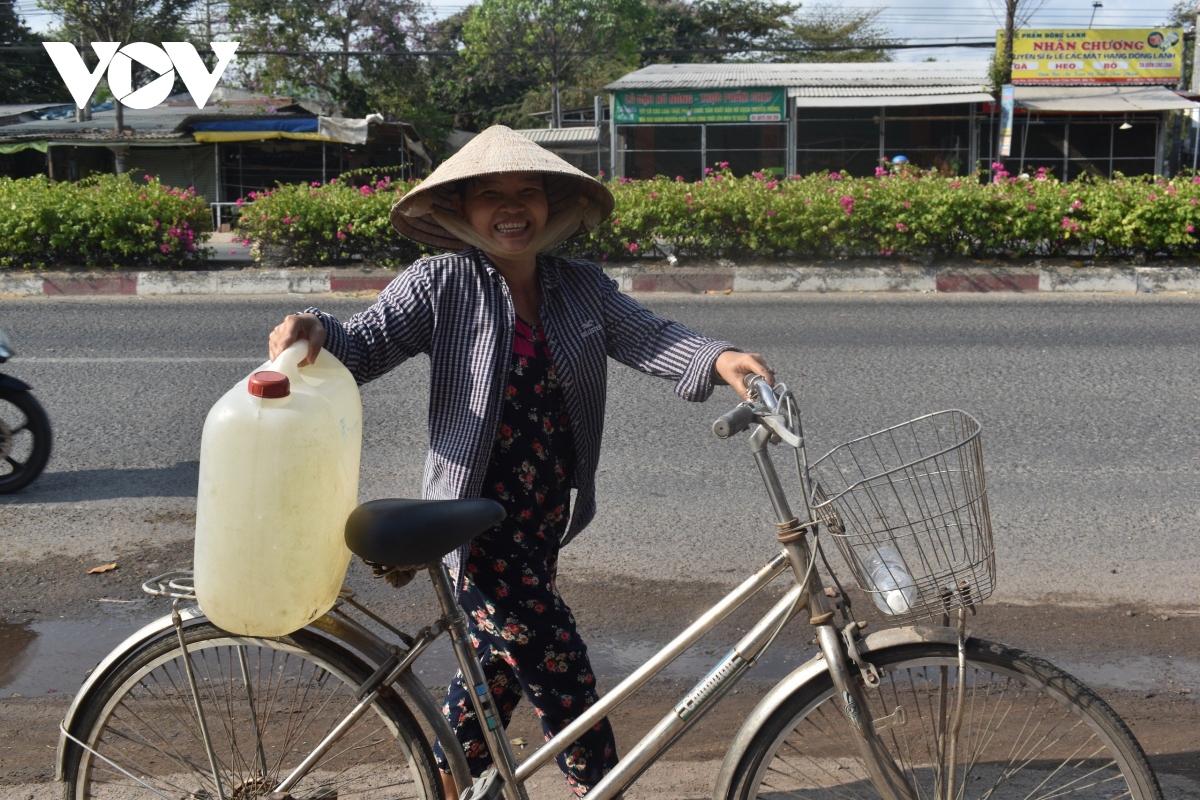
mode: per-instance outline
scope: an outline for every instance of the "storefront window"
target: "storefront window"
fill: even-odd
[[[1159,120],[1154,117],[1088,117],[1080,115],[1019,119],[1015,124],[1010,162],[1014,162],[1019,172],[1032,173],[1044,167],[1060,179],[1072,180],[1085,175],[1108,179],[1115,171],[1127,175],[1154,174]],[[1119,126],[1128,121],[1131,128],[1123,130]]]
[[[703,125],[686,125],[682,124],[618,126],[619,148],[618,174],[634,179],[649,179],[659,175],[671,178],[680,176],[689,181],[699,180],[705,168],[728,162],[730,170],[739,176],[762,170],[782,174],[786,167],[786,126],[781,124],[733,124],[711,123]]]
[[[853,175],[872,175],[878,163],[879,149],[878,109],[806,109],[797,111],[797,172],[801,174],[816,172],[835,172],[844,170]]]
[[[932,170],[948,175],[960,175],[973,169],[969,163],[971,127],[970,106],[962,104],[929,106],[893,107],[885,109],[884,158],[889,161],[897,155],[904,155],[910,163],[923,169]]]

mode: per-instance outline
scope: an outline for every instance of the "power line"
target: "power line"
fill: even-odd
[[[970,41],[953,38],[944,38],[902,43],[884,42],[865,42],[857,44],[784,47],[751,46],[737,49],[695,48],[691,49],[669,48],[652,48],[635,51],[640,55],[656,56],[685,55],[703,55],[720,56],[764,53],[839,52],[869,50],[893,50],[956,47],[995,47],[995,40]],[[462,54],[459,50],[388,51],[342,50],[268,50],[238,49],[236,56],[253,56],[303,57],[314,56],[389,57],[409,58],[454,56]],[[0,52],[42,52],[43,48],[35,46],[0,46]],[[532,50],[512,51],[493,51],[498,55],[550,55],[549,51]],[[609,51],[560,51],[558,55],[602,55]],[[198,48],[196,52],[206,55],[214,51]]]

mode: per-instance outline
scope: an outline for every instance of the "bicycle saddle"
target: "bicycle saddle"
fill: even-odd
[[[480,498],[453,500],[383,499],[368,502],[357,507],[348,518],[345,528],[345,541],[351,551],[365,560],[391,566],[414,566],[435,562],[504,519],[506,515],[503,506],[494,500]]]

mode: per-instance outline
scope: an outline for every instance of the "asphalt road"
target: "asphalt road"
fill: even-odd
[[[1194,422],[1200,396],[1196,364],[1200,300],[1187,296],[837,295],[699,296],[646,295],[639,298],[657,311],[767,355],[781,378],[798,387],[814,456],[848,439],[934,410],[959,407],[981,419],[1000,573],[995,600],[972,624],[976,635],[1042,653],[1099,689],[1142,740],[1171,797],[1200,797],[1200,755],[1195,748],[1196,698],[1200,688],[1200,435]],[[59,699],[124,635],[167,609],[136,589],[145,576],[188,563],[200,435],[206,411],[224,391],[264,359],[266,334],[282,315],[315,301],[298,296],[262,298],[0,299],[0,326],[14,339],[20,356],[0,370],[30,382],[54,421],[57,448],[46,473],[24,492],[0,500],[0,800],[50,798],[50,754],[64,707]],[[670,384],[613,364],[596,523],[562,553],[562,581],[605,690],[774,551],[773,520],[744,440],[718,441],[708,426],[736,400],[728,388],[703,405],[676,399]],[[363,390],[365,429],[361,499],[418,495],[424,452],[428,366],[420,358]],[[631,797],[700,797],[741,719],[773,681],[812,654],[805,625],[787,631],[728,710],[713,713]],[[642,702],[616,715],[621,748],[627,750],[772,600],[758,597],[680,661]],[[428,586],[418,581],[399,592],[380,586],[356,563],[348,579],[374,609],[405,626],[428,622],[433,612]],[[438,651],[420,661],[422,677],[436,690],[454,671],[447,652]],[[322,297],[314,302],[344,317],[369,304],[369,298]],[[113,561],[120,567],[102,575],[83,575],[88,566]],[[531,714],[517,734],[537,740]],[[545,790],[560,797],[557,778]]]
[[[848,438],[934,410],[959,407],[981,419],[1000,574],[996,598],[1025,601],[1054,597],[1101,605],[1128,599],[1174,608],[1195,606],[1200,595],[1200,431],[1194,423],[1200,390],[1196,361],[1200,306],[1194,297],[848,296],[650,296],[642,298],[653,310],[767,355],[781,377],[799,387],[811,443],[820,453]],[[305,297],[219,298],[11,299],[0,302],[0,322],[21,352],[4,370],[31,383],[52,417],[57,437],[54,458],[42,478],[21,494],[0,499],[5,559],[36,560],[54,552],[106,558],[140,544],[186,539],[191,531],[200,433],[206,411],[223,392],[264,358],[266,333],[282,314],[311,302]],[[588,575],[736,582],[772,553],[771,514],[744,441],[717,441],[709,423],[735,400],[727,388],[705,404],[678,401],[670,384],[613,363],[605,445],[598,481],[600,511],[592,527],[564,552],[564,568]],[[417,495],[424,453],[427,364],[419,358],[363,390],[365,429],[361,498]],[[369,299],[325,297],[315,302],[344,318]]]

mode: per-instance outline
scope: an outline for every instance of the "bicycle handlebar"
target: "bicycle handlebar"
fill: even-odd
[[[725,439],[746,430],[754,419],[754,412],[751,405],[743,403],[730,410],[717,419],[712,426],[712,430],[718,438]]]

